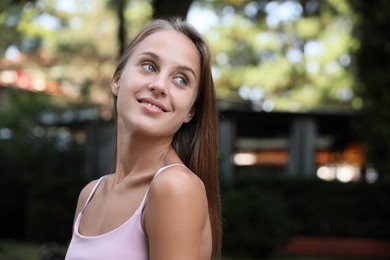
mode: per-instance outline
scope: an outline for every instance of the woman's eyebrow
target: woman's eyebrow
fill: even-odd
[[[178,69],[187,71],[191,73],[191,75],[192,73],[195,79],[197,78],[195,73],[193,69],[189,67],[182,65],[181,65],[177,67]]]
[[[146,51],[148,52],[143,52],[138,55],[139,56],[140,56],[144,55],[149,56],[153,58],[158,60],[160,59],[158,55],[152,52]]]
[[[143,52],[138,55],[139,56],[146,55],[144,56],[149,56],[154,59],[159,60],[160,60],[160,57],[156,54],[152,52],[148,51],[144,52]],[[192,73],[195,79],[197,78],[195,73],[193,69],[187,66],[183,65],[181,65],[177,66],[178,69],[187,71],[191,73],[191,75]]]

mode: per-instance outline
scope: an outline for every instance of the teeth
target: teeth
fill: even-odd
[[[163,110],[161,108],[157,106],[147,102],[141,102],[144,104],[154,109]]]

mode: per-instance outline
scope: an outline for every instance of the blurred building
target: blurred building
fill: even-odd
[[[257,174],[283,174],[313,176],[328,180],[337,179],[345,182],[357,180],[362,177],[361,173],[366,166],[364,146],[360,140],[355,128],[361,116],[356,112],[347,111],[298,113],[282,112],[257,112],[243,105],[221,102],[220,108],[221,114],[221,171],[227,184],[234,182],[235,175],[253,172]]]

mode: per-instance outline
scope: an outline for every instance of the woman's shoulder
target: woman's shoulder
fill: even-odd
[[[199,177],[186,167],[181,165],[176,165],[166,168],[162,171],[155,177],[151,183],[150,188],[150,192],[164,193],[161,195],[168,194],[186,196],[196,194],[205,194],[205,188],[203,183]]]
[[[86,200],[91,192],[92,192],[93,189],[96,185],[99,180],[100,179],[96,179],[89,182],[89,183],[84,186],[80,193],[79,198],[79,199]]]
[[[188,244],[197,244],[208,220],[208,203],[205,188],[201,180],[193,173],[188,169],[184,167],[169,167],[155,177],[150,186],[147,202],[144,211],[145,227],[145,231],[149,238],[151,245],[160,245],[162,249],[171,248],[175,248],[175,250],[192,247]],[[164,240],[161,240],[161,234],[165,234]]]
[[[156,207],[156,209],[168,208],[173,209],[177,213],[181,211],[195,211],[207,213],[208,205],[205,187],[201,179],[188,168],[181,166],[173,166],[165,169],[156,176],[152,181],[149,188],[147,205],[150,207]]]
[[[147,216],[159,216],[159,221],[167,223],[176,224],[185,220],[189,223],[195,221],[203,224],[208,214],[208,204],[205,187],[199,177],[190,170],[184,167],[176,166],[174,167],[169,167],[155,177],[150,185],[146,207]],[[192,223],[192,225],[197,225],[196,223]]]
[[[90,195],[97,184],[101,178],[90,181],[88,184],[87,184],[84,186],[79,195],[78,201],[77,204],[76,213],[78,214],[86,203]]]

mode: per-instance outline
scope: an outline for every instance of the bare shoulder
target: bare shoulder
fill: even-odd
[[[166,169],[162,172],[152,181],[149,192],[152,197],[154,194],[158,194],[160,198],[166,196],[172,197],[169,199],[174,199],[175,197],[179,199],[183,197],[191,198],[193,196],[202,197],[206,198],[206,193],[204,185],[200,178],[191,171],[184,167],[179,166]]]
[[[150,186],[147,202],[144,211],[144,229],[147,235],[150,247],[150,259],[199,259],[201,243],[206,243],[200,239],[208,226],[208,206],[206,192],[202,181],[193,173],[189,170],[183,167],[170,167],[162,172],[154,178]]]
[[[89,195],[92,191],[94,187],[98,181],[99,180],[94,180],[90,182],[81,190],[79,197],[79,201],[83,202],[85,203]]]
[[[146,204],[147,211],[163,211],[167,218],[172,217],[170,214],[174,214],[176,216],[180,215],[193,214],[193,217],[198,216],[198,220],[201,221],[205,219],[208,213],[208,205],[205,187],[200,178],[188,169],[184,167],[171,167],[166,169],[153,179],[149,189],[148,200]]]
[[[84,187],[81,191],[79,195],[78,202],[77,201],[76,216],[80,212],[82,208],[85,204],[88,198],[88,197],[92,191],[94,187],[98,181],[98,179],[97,179],[90,182],[85,186]]]

